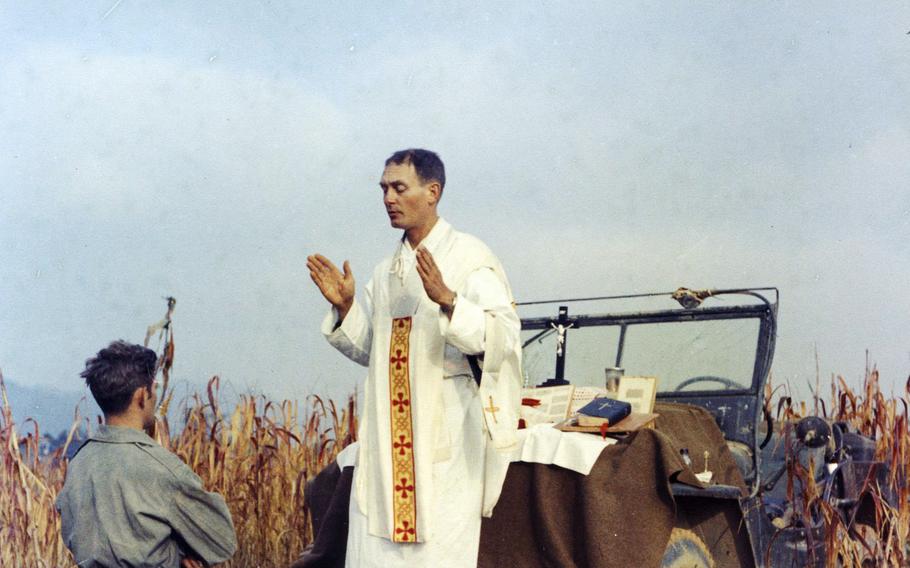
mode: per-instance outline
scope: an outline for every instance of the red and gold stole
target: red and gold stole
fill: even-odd
[[[413,448],[413,433],[409,371],[409,336],[412,324],[412,317],[393,318],[390,346],[389,367],[389,381],[392,453],[392,468],[393,490],[392,500],[394,531],[393,542],[416,542],[416,521],[417,515],[415,485],[415,466]]]

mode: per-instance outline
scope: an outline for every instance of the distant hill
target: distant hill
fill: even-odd
[[[27,427],[23,424],[28,417],[37,420],[41,433],[55,435],[69,428],[72,424],[75,408],[80,405],[80,417],[100,415],[100,411],[87,389],[84,394],[77,391],[61,391],[47,387],[22,385],[5,378],[4,380],[14,420],[20,433]],[[84,395],[87,399],[79,403]],[[28,424],[29,431],[34,427]]]
[[[21,433],[26,427],[24,423],[26,419],[33,418],[38,422],[41,433],[56,436],[61,432],[69,429],[72,424],[75,408],[79,406],[81,420],[83,424],[86,417],[90,417],[94,423],[101,412],[87,387],[82,391],[62,391],[49,387],[24,385],[4,377],[4,381],[17,428]],[[173,433],[181,427],[180,408],[192,393],[204,393],[204,387],[190,384],[184,380],[172,381],[174,401],[169,408],[168,416]],[[223,411],[230,412],[236,403],[239,394],[229,388],[225,388],[220,394],[219,399]]]

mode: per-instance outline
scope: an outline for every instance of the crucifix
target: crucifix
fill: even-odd
[[[555,322],[551,322],[551,326],[556,330],[557,334],[556,343],[557,343],[556,372],[556,379],[560,381],[564,381],[565,354],[566,352],[566,331],[570,328],[574,326],[575,322],[568,319],[568,306],[560,306],[558,312],[558,317]]]
[[[498,423],[495,413],[501,409],[495,406],[493,402],[492,396],[489,396],[489,407],[485,407],[484,410],[491,413],[494,423]]]
[[[567,330],[575,326],[576,322],[568,318],[568,306],[559,306],[558,315],[557,319],[550,321],[550,328],[556,331],[556,362],[555,377],[546,380],[540,386],[544,387],[551,386],[560,386],[569,384],[564,377],[566,348],[567,344]]]
[[[574,322],[567,325],[561,324],[551,323],[551,327],[557,332],[556,343],[557,352],[557,356],[560,357],[563,355],[563,350],[565,342],[566,331],[574,325]]]

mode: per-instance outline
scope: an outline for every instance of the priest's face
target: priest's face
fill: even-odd
[[[380,184],[384,197],[383,202],[392,227],[407,231],[415,229],[419,231],[432,225],[436,218],[436,205],[439,199],[440,189],[438,182],[433,181],[423,182],[417,174],[411,163],[391,164],[385,167]]]

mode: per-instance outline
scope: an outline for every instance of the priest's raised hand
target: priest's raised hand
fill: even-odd
[[[319,254],[315,254],[307,257],[307,268],[309,269],[311,278],[327,301],[333,305],[338,312],[339,322],[344,320],[353,303],[355,295],[355,282],[348,260],[343,261],[343,274],[330,260]]]
[[[425,247],[418,247],[416,251],[417,266],[417,270],[422,280],[426,292],[429,298],[440,306],[445,314],[451,319],[452,312],[454,308],[455,298],[455,293],[447,286],[439,269],[435,262],[431,253]]]

